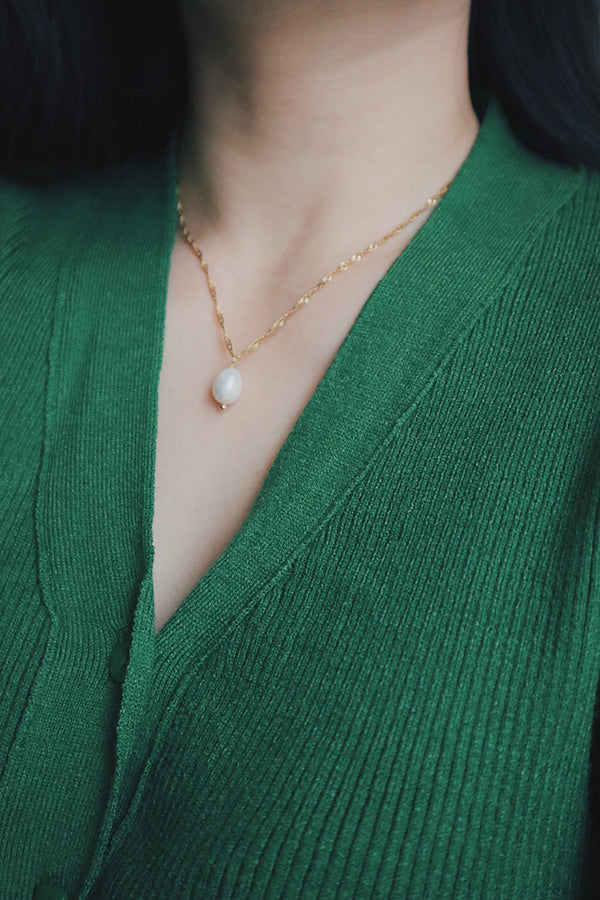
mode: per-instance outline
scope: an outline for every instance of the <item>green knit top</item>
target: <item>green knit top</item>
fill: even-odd
[[[493,96],[474,144],[449,191],[365,302],[341,347],[273,462],[249,515],[223,553],[155,637],[152,586],[152,519],[158,388],[170,253],[175,233],[175,154],[44,187],[3,182],[0,191],[0,900],[211,900],[215,898],[363,898],[549,900],[582,897],[590,846],[589,762],[595,697],[600,667],[600,174],[545,161],[517,142]]]

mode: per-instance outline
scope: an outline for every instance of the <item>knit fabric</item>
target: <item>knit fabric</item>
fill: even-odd
[[[153,628],[152,519],[158,389],[170,252],[176,228],[174,154],[46,188],[3,183],[0,190],[0,579],[0,899],[65,897],[79,900],[364,898],[550,900],[582,897],[589,850],[589,764],[595,694],[600,675],[600,174],[544,161],[516,141],[493,96],[476,140],[449,191],[371,294],[271,467],[250,514],[222,555],[155,637]]]

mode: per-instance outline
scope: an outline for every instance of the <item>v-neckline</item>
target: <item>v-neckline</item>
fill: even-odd
[[[447,200],[445,196],[369,294],[331,362],[275,456],[249,512],[233,537],[156,633],[152,627],[158,657],[181,656],[192,632],[201,638],[195,645],[202,653],[214,630],[219,630],[258,599],[293,560],[294,554],[326,518],[328,508],[335,506],[389,430],[398,413],[394,405],[394,390],[390,380],[373,396],[373,385],[383,370],[376,354],[386,343],[385,333],[373,347],[373,322],[383,304],[392,304],[401,278],[401,261]],[[140,596],[151,602],[154,621],[153,560],[153,526],[155,495],[156,451],[149,472],[151,486],[148,495],[152,502],[144,517],[144,544],[147,569]],[[159,328],[161,339],[152,374],[153,394],[151,441],[156,448],[158,421],[158,387],[164,349],[167,284],[162,285]],[[176,197],[177,172],[174,141],[169,151],[167,196]],[[387,334],[388,359],[393,356],[392,329]],[[172,246],[177,225],[167,232],[167,243]],[[315,434],[319,436],[319,455],[314,454]],[[361,379],[355,376],[365,366]],[[346,435],[354,435],[350,445]]]
[[[175,141],[166,156],[146,164],[135,163],[88,187],[75,184],[58,227],[69,250],[61,267],[54,332],[50,349],[45,446],[37,502],[40,567],[45,572],[43,599],[56,623],[92,635],[100,623],[105,642],[130,634],[134,680],[131,703],[143,709],[136,690],[156,665],[168,677],[208,651],[229,624],[250,610],[293,562],[359,478],[459,342],[486,307],[500,296],[509,266],[521,263],[532,235],[575,190],[582,176],[576,169],[557,177],[557,166],[528,151],[511,132],[498,100],[491,94],[476,138],[445,196],[400,253],[364,303],[337,352],[274,459],[250,511],[230,543],[155,635],[152,579],[154,494],[158,413],[158,386],[162,363],[169,268],[177,223]]]
[[[296,421],[270,467],[250,511],[228,545],[155,634],[154,630],[153,551],[152,532],[158,410],[158,384],[162,360],[166,306],[166,280],[161,289],[157,323],[160,340],[153,356],[153,397],[147,434],[153,453],[148,449],[147,503],[144,515],[144,548],[146,571],[139,602],[152,603],[152,628],[158,657],[189,658],[190,653],[203,653],[213,634],[258,601],[324,521],[365,467],[468,325],[475,309],[486,299],[474,292],[464,297],[464,265],[470,267],[475,278],[480,267],[502,269],[508,244],[523,240],[518,225],[514,235],[498,235],[503,250],[498,259],[489,258],[495,225],[486,210],[499,190],[511,189],[514,176],[506,167],[507,151],[526,161],[526,152],[504,126],[498,101],[492,96],[473,144],[446,195],[394,261],[368,297],[316,389]],[[165,200],[174,206],[176,171],[174,143],[170,153]],[[176,224],[165,209],[169,250],[174,239]]]

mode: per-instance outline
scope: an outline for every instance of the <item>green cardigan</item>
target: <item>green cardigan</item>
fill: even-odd
[[[0,900],[118,900],[242,898],[361,898],[555,900],[583,896],[589,839],[589,765],[594,703],[600,667],[600,174],[543,161],[514,139],[497,100],[492,97],[476,140],[450,190],[367,299],[343,344],[275,459],[252,510],[230,544],[155,638],[152,589],[152,508],[158,389],[170,249],[176,228],[174,154],[46,188],[3,183],[0,190],[0,577]]]

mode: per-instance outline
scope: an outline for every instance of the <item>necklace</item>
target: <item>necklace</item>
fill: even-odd
[[[217,292],[201,250],[196,243],[190,233],[183,212],[182,200],[177,188],[177,208],[180,227],[184,238],[198,259],[206,278],[210,295],[214,305],[218,322],[222,331],[226,347],[231,359],[231,363],[217,375],[212,384],[212,394],[220,409],[224,410],[238,400],[241,394],[243,385],[242,377],[235,364],[257,348],[265,339],[279,330],[292,315],[308,304],[315,294],[340,274],[386,243],[413,222],[429,208],[435,206],[451,185],[453,178],[426,201],[424,205],[403,222],[364,249],[354,253],[321,278],[317,284],[303,295],[288,312],[278,318],[264,333],[249,344],[239,353],[235,353],[231,340],[227,332],[223,315],[218,303]]]

